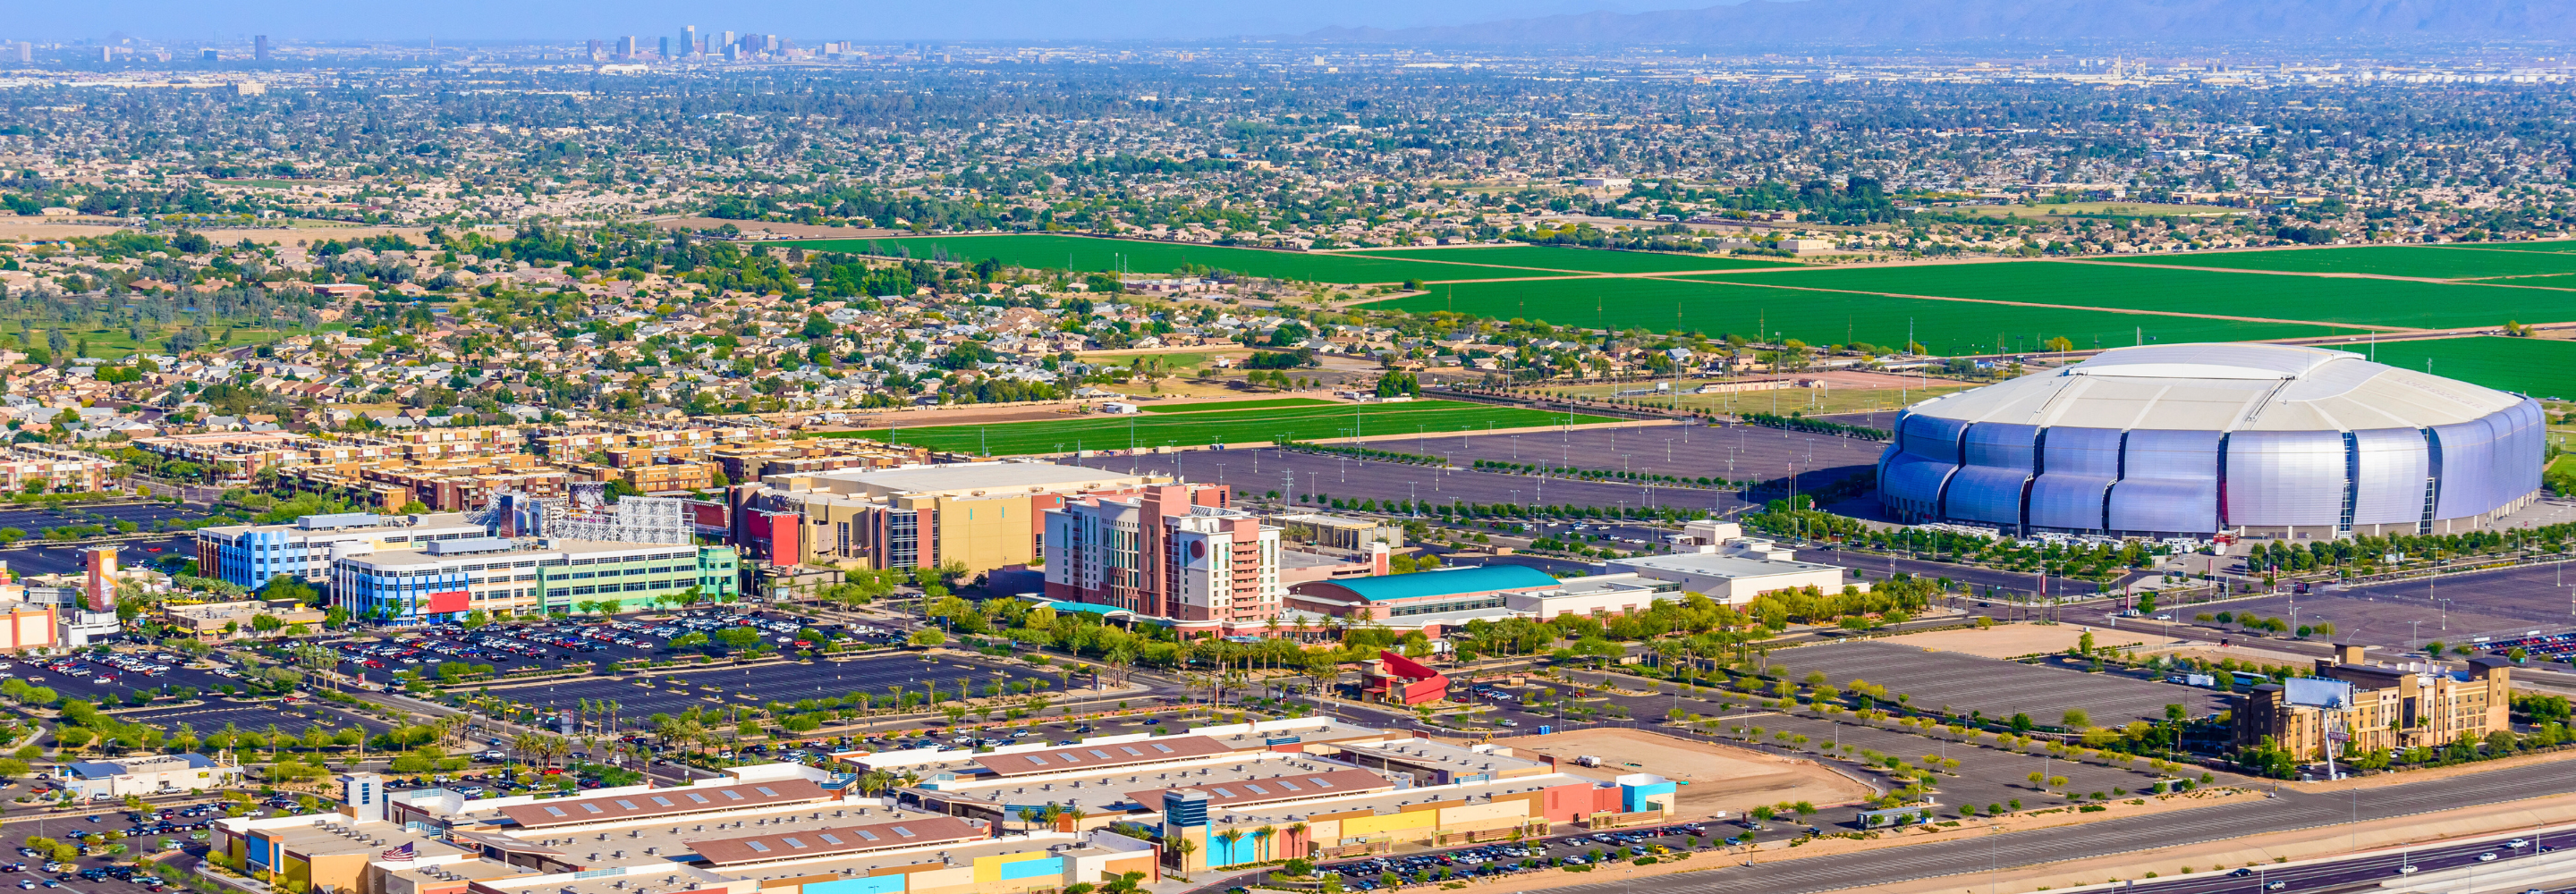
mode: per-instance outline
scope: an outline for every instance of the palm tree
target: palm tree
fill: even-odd
[[[1256,842],[1256,862],[1266,862],[1271,858],[1269,848],[1272,839],[1275,835],[1277,830],[1270,826],[1265,825],[1255,829],[1252,834]]]
[[[1239,862],[1245,862],[1237,860],[1235,851],[1237,843],[1246,835],[1242,832],[1234,829],[1227,829],[1216,836],[1225,842],[1226,847],[1222,856],[1223,864],[1219,864],[1211,859],[1211,866],[1224,865],[1232,865]]]
[[[1285,830],[1291,840],[1301,840],[1310,827],[1303,820],[1292,824]],[[1301,857],[1305,854],[1299,854],[1295,856]]]
[[[1164,847],[1173,857],[1173,874],[1187,882],[1187,876],[1182,874],[1186,871],[1187,857],[1198,849],[1197,843],[1189,838],[1175,836],[1165,842]]]

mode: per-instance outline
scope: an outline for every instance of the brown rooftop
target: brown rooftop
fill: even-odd
[[[1072,770],[1081,771],[1159,761],[1232,754],[1238,750],[1205,736],[1175,736],[1110,745],[1072,745],[1008,754],[990,754],[979,756],[977,762],[991,772],[1005,777]]]
[[[987,838],[990,834],[960,818],[925,814],[888,822],[860,826],[812,828],[737,838],[686,842],[706,863],[716,866],[807,858],[885,849],[952,843]]]
[[[831,797],[817,783],[802,778],[718,785],[707,784],[626,794],[552,800],[500,808],[502,815],[524,828],[538,828],[822,801]]]
[[[1139,804],[1160,810],[1162,791],[1183,788],[1207,793],[1210,807],[1246,805],[1313,797],[1374,793],[1394,790],[1395,783],[1369,770],[1341,769],[1318,773],[1290,772],[1274,778],[1233,780],[1175,787],[1171,786],[1128,792],[1126,797]]]

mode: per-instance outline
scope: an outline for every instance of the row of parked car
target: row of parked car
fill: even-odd
[[[1376,877],[1385,873],[1407,874],[1434,867],[1448,867],[1456,874],[1483,875],[1512,870],[1511,861],[1546,857],[1548,848],[1643,847],[1658,838],[1707,834],[1703,825],[1695,823],[1646,829],[1601,832],[1526,843],[1496,843],[1449,852],[1395,857],[1382,857],[1324,866],[1322,870],[1351,878],[1345,885],[1362,890],[1374,890]],[[1568,855],[1559,859],[1565,865],[1582,865],[1588,859],[1580,855]]]

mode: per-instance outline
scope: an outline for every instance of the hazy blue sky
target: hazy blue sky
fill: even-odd
[[[863,3],[822,0],[747,0],[727,4],[665,0],[358,0],[349,3],[302,0],[102,0],[44,3],[27,0],[0,17],[0,38],[51,40],[96,38],[120,31],[131,36],[196,40],[233,39],[260,32],[282,39],[372,38],[376,39],[658,36],[692,23],[705,30],[775,33],[810,39],[1151,39],[1299,33],[1334,25],[1397,27],[1463,23],[1564,13],[1706,7],[1730,0],[1166,0],[945,0]]]

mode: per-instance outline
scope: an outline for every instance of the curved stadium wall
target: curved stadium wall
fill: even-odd
[[[1900,519],[1993,526],[2011,533],[2054,532],[2163,537],[2219,534],[2324,538],[2350,534],[2445,533],[2470,530],[2530,503],[2540,488],[2545,436],[2545,414],[2532,399],[2375,363],[2348,352],[2272,345],[2169,345],[2111,350],[2081,363],[1918,403],[1901,413],[1879,464],[1880,499]]]

